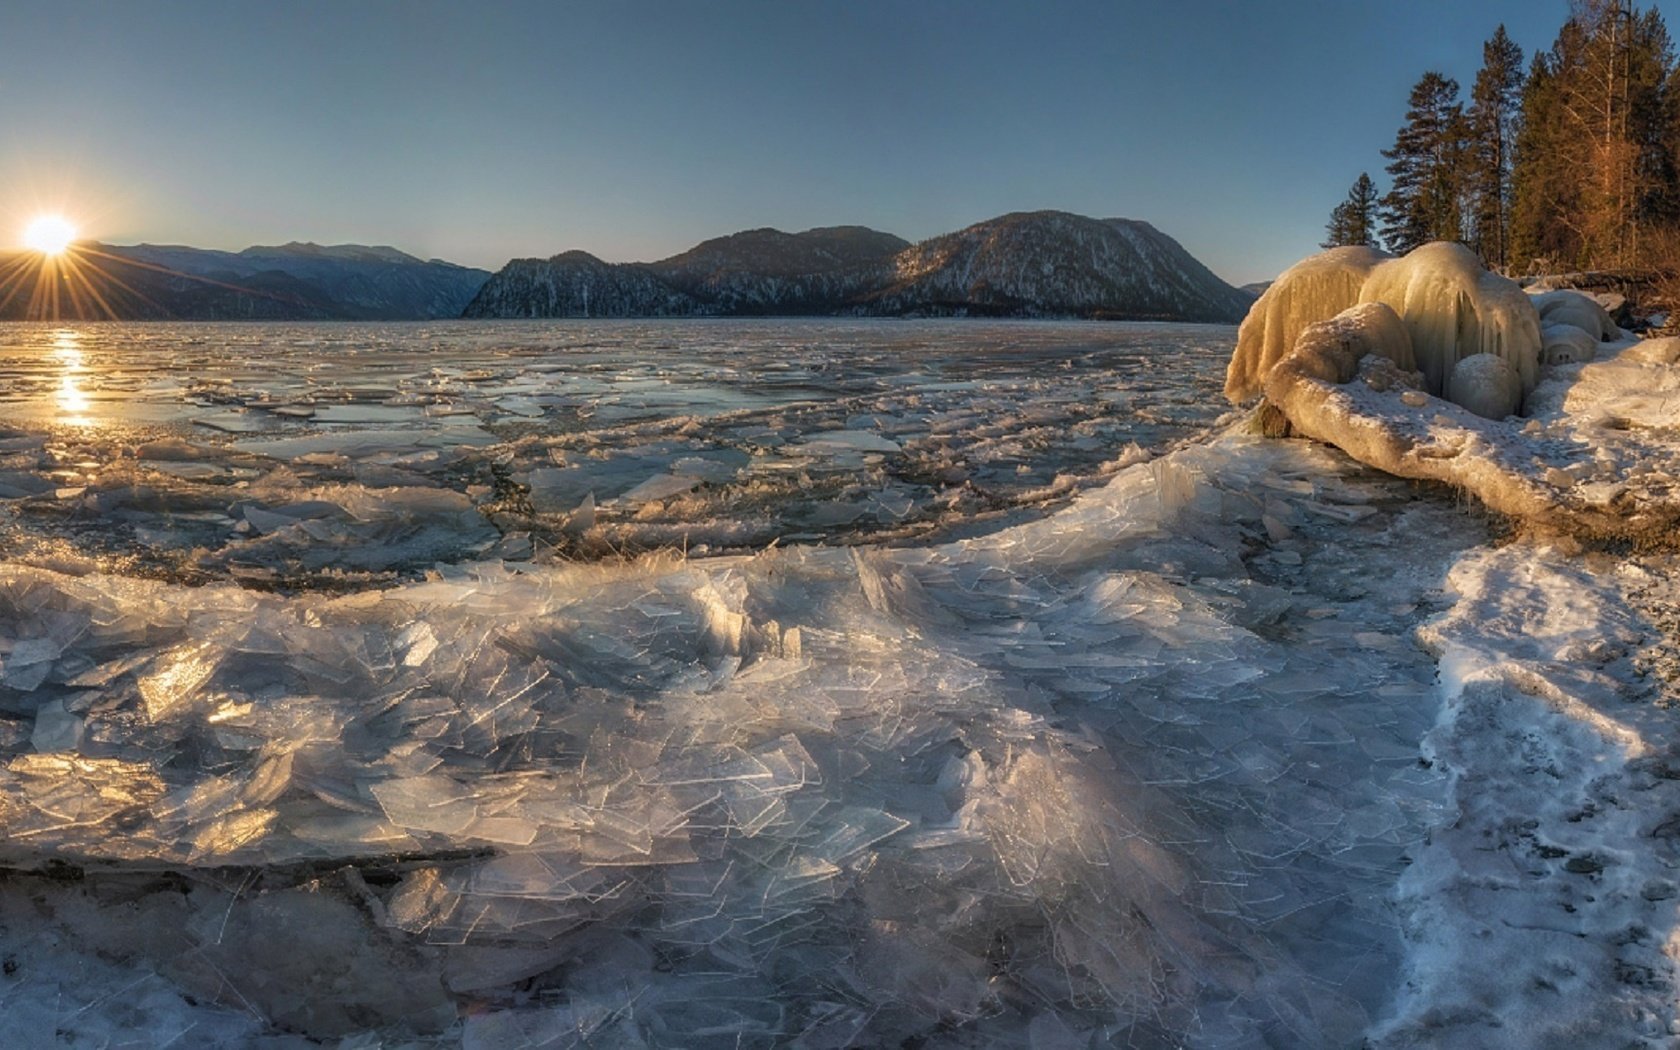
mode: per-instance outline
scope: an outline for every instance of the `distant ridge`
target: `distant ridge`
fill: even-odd
[[[78,276],[60,282],[56,316],[69,320],[420,320],[458,317],[489,276],[489,272],[437,260],[423,260],[388,246],[292,242],[276,246],[253,246],[238,253],[169,245],[114,246],[88,242],[74,247],[65,269]],[[41,314],[32,283],[43,271],[20,254],[0,257],[0,267],[19,262],[20,284],[0,297],[0,319],[22,319]]]
[[[1253,299],[1222,281],[1172,239],[1145,222],[1126,219],[1093,219],[1056,210],[1009,214],[913,245],[895,236],[859,226],[826,227],[793,233],[761,228],[705,241],[688,251],[658,262],[610,264],[577,250],[545,259],[515,259],[489,279],[465,310],[465,317],[486,318],[816,315],[1070,317],[1236,323],[1246,312]]]

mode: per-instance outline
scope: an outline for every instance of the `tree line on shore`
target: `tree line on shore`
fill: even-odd
[[[1659,11],[1640,9],[1629,0],[1572,0],[1569,16],[1550,49],[1536,52],[1524,68],[1524,54],[1501,25],[1483,47],[1483,60],[1465,104],[1456,81],[1435,70],[1424,73],[1411,90],[1406,116],[1392,147],[1383,150],[1390,189],[1382,194],[1368,174],[1362,172],[1329,219],[1325,247],[1365,244],[1401,254],[1431,240],[1460,241],[1479,253],[1489,266],[1510,274],[1590,270],[1643,271],[1665,277],[1680,269],[1680,73],[1669,34]]]

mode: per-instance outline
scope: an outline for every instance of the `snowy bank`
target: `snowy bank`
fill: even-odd
[[[1432,246],[1375,267],[1359,298],[1413,311],[1401,334],[1394,312],[1320,294],[1317,319],[1299,301],[1257,304],[1244,329],[1265,327],[1267,312],[1284,310],[1296,330],[1293,345],[1255,380],[1292,432],[1326,442],[1387,473],[1454,485],[1524,526],[1516,542],[1460,557],[1446,575],[1455,604],[1418,634],[1441,664],[1442,718],[1423,743],[1427,763],[1451,775],[1455,818],[1434,831],[1397,886],[1410,957],[1394,1010],[1370,1035],[1382,1047],[1669,1046],[1680,1028],[1676,1012],[1676,840],[1680,832],[1680,736],[1671,713],[1680,692],[1675,654],[1680,628],[1680,567],[1673,552],[1680,537],[1680,339],[1628,339],[1591,297],[1569,290],[1539,291],[1525,298],[1448,258],[1454,282],[1497,294],[1422,302],[1376,275],[1423,256],[1462,255]],[[1615,557],[1581,541],[1633,541],[1645,554]],[[1261,360],[1256,349],[1239,346],[1230,374],[1244,377]],[[1305,273],[1345,264],[1328,252]]]

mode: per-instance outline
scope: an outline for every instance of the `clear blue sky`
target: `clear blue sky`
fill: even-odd
[[[509,258],[583,248],[612,261],[658,258],[735,229],[860,223],[918,239],[1009,211],[1046,208],[1150,220],[1234,283],[1269,277],[1317,245],[1329,210],[1362,169],[1380,177],[1379,149],[1392,142],[1410,84],[1429,67],[1459,78],[1467,93],[1485,39],[1501,21],[1526,52],[1549,45],[1566,14],[1566,0],[1470,0],[1016,3],[849,2],[523,3],[48,2],[5,0],[0,19],[0,223],[17,229],[40,206],[60,207],[95,237],[231,248],[290,240],[379,243],[494,269]]]

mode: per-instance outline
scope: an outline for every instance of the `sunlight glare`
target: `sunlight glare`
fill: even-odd
[[[61,215],[49,214],[39,216],[32,220],[24,231],[23,242],[26,247],[49,256],[61,254],[74,242],[77,232],[74,226]]]

